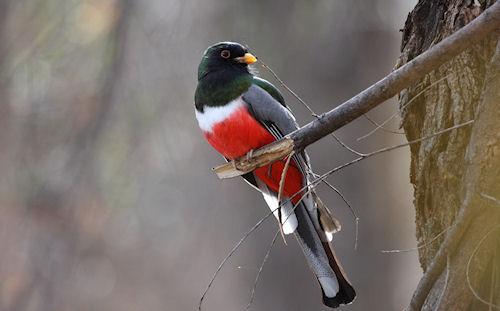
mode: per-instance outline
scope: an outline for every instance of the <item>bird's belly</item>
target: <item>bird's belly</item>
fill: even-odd
[[[205,137],[210,144],[220,153],[228,159],[234,159],[242,156],[246,154],[251,150],[256,149],[274,141],[275,139],[264,127],[249,114],[246,107],[240,107],[234,111],[225,119],[212,125],[211,130],[204,132]]]

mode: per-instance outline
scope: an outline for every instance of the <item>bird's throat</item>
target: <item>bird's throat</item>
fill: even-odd
[[[218,106],[223,106],[242,95],[242,94],[248,90],[252,83],[252,74],[237,71],[223,70],[208,74],[203,79],[199,80],[195,95],[195,106],[198,111],[203,111],[205,106],[213,107]]]

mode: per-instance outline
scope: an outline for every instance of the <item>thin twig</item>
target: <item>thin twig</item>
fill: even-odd
[[[304,101],[290,88],[289,88],[269,66],[259,58],[259,61],[262,66],[263,67],[270,72],[273,76],[280,84],[283,87],[295,97],[303,106],[307,108],[312,115],[312,116],[317,117],[319,116],[312,110],[308,104]]]
[[[355,150],[351,147],[344,143],[335,133],[331,133],[331,136],[343,147],[349,151],[353,153],[358,156],[362,156],[366,154],[359,152]]]
[[[497,277],[498,271],[497,273],[498,265],[498,261],[493,261],[492,274],[491,282],[490,287],[490,303],[493,304],[494,294],[497,286],[496,281],[497,283]],[[494,258],[498,258],[498,248],[499,247],[495,248]],[[489,311],[493,310],[492,309],[491,305],[490,307],[489,305]]]
[[[379,128],[383,131],[389,133],[394,134],[403,135],[406,133],[403,131],[397,131],[385,128],[384,126],[378,123],[369,116],[367,115],[369,114],[364,114],[363,117],[364,117],[371,123],[375,126]]]
[[[279,205],[281,205],[281,200],[284,188],[286,177],[292,156],[294,155],[294,152],[292,151],[289,156],[288,156],[281,174],[279,185],[279,189],[277,199]],[[283,230],[283,226],[281,208],[279,208],[278,211],[278,216],[279,228],[281,236],[285,245],[287,245],[287,244]]]
[[[500,206],[500,200],[492,196],[482,193],[481,192],[481,196],[488,199],[492,201],[498,205]]]
[[[429,241],[425,243],[414,248],[404,249],[386,250],[382,250],[381,253],[399,253],[416,251],[420,249],[424,248],[430,245],[434,242],[442,235],[448,231],[452,226],[450,226],[448,227],[442,231]]]
[[[493,232],[498,228],[500,228],[500,224],[497,224],[486,233],[481,239],[478,243],[468,260],[466,270],[466,278],[468,286],[475,298],[481,302],[487,305],[491,308],[499,309],[500,311],[500,305],[496,305],[489,302],[480,297],[471,284],[469,275],[470,265],[474,256],[486,238]]]
[[[278,202],[281,202],[281,200],[285,183],[285,181],[287,173],[290,163],[291,159],[294,154],[293,150],[292,153],[288,156],[280,178],[279,186],[279,190],[277,198]]]
[[[359,222],[360,218],[359,218],[357,213],[355,210],[347,200],[343,194],[337,188],[327,181],[327,180],[323,179],[322,182],[325,184],[338,194],[344,202],[348,207],[351,213],[355,220],[355,233],[354,250],[357,250],[358,246],[359,228]]]
[[[328,180],[323,179],[322,182],[329,187],[341,197],[341,198],[348,207],[351,213],[355,220],[355,235],[354,250],[357,250],[358,244],[359,223],[360,218],[358,217],[357,213],[345,197],[340,191],[340,190],[327,181]],[[315,178],[320,177],[320,175],[315,173],[311,173]]]
[[[270,245],[269,246],[265,255],[262,261],[258,271],[252,288],[251,295],[249,302],[244,310],[248,310],[251,306],[254,300],[257,285],[264,266],[267,261],[268,258],[280,232],[279,229],[275,234]]]
[[[449,279],[450,267],[450,256],[449,254],[447,255],[446,268],[445,283],[442,291],[438,300],[437,306],[436,306],[435,310],[439,310],[439,307],[444,296],[446,292],[448,284]]]
[[[421,91],[414,96],[397,111],[394,113],[388,118],[381,123],[376,126],[373,130],[362,136],[357,138],[358,139],[355,140],[360,141],[370,136],[380,129],[381,129],[391,120],[398,115],[399,115],[400,111],[402,111],[424,93],[437,84],[451,76],[452,75],[451,73],[447,75],[430,84]],[[370,120],[366,114],[364,116]],[[377,123],[373,121],[375,124]]]
[[[243,236],[233,247],[227,255],[223,259],[214,273],[203,293],[199,301],[198,310],[201,310],[202,305],[203,301],[220,271],[223,267],[227,261],[236,251],[245,240],[266,220],[274,213],[272,211],[262,218]]]

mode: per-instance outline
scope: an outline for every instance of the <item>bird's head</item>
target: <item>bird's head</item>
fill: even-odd
[[[204,53],[198,69],[198,81],[210,73],[218,71],[228,70],[249,73],[248,65],[255,63],[257,60],[255,56],[248,52],[248,49],[239,43],[229,42],[223,42],[210,46]]]

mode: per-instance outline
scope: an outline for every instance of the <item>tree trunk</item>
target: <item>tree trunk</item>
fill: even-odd
[[[416,234],[419,245],[428,245],[419,249],[419,260],[425,273],[410,304],[412,310],[491,310],[500,305],[500,207],[498,201],[500,194],[500,43],[497,47],[498,33],[492,33],[488,39],[464,52],[428,75],[418,84],[400,93],[400,106],[402,114],[402,124],[408,140],[413,140],[466,121],[475,119],[473,126],[441,135],[411,146],[411,159],[410,180],[414,187],[414,202],[416,213]],[[449,0],[421,0],[408,17],[403,32],[401,64],[409,61],[466,24],[495,1]],[[439,234],[438,239],[430,243]]]

